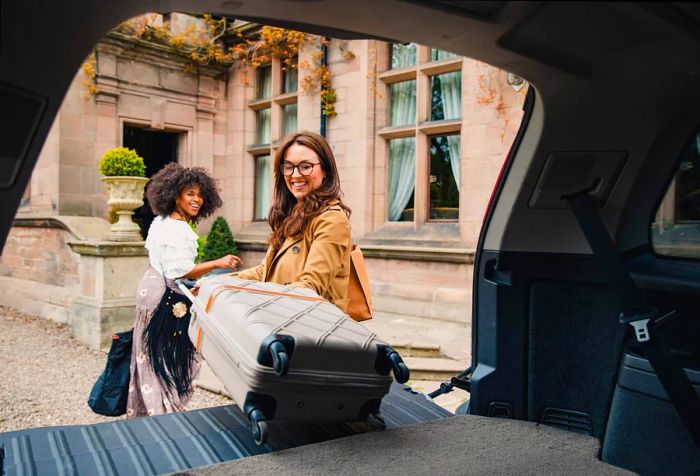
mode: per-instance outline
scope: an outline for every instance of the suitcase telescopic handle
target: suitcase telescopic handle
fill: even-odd
[[[175,283],[183,294],[188,298],[197,309],[201,311],[202,307],[199,301],[195,295],[194,296],[190,290],[190,287],[193,287],[195,283],[189,280],[177,279]]]

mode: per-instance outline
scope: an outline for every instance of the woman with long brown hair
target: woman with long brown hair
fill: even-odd
[[[348,304],[348,286],[350,269],[351,233],[349,221],[350,209],[342,201],[342,193],[336,164],[331,147],[323,137],[313,132],[302,131],[287,136],[279,146],[274,162],[274,197],[268,220],[272,230],[269,240],[266,256],[260,265],[234,274],[237,278],[269,282],[313,289],[322,297],[332,302],[345,312]]]

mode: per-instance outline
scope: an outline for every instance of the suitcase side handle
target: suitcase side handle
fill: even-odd
[[[257,359],[258,363],[268,367],[272,367],[278,376],[283,376],[287,374],[290,362],[295,346],[295,340],[292,336],[280,334],[271,334],[263,340],[259,348]]]
[[[275,340],[269,345],[268,350],[273,362],[273,367],[277,376],[283,376],[287,373],[289,366],[289,358],[286,352],[284,345],[279,341]]]
[[[410,377],[410,371],[398,353],[392,348],[391,346],[381,344],[377,346],[377,358],[375,363],[375,367],[378,373],[382,375],[387,375],[392,369],[395,380],[399,383],[404,383],[408,381]]]

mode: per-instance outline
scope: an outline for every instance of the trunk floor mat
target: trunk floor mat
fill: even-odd
[[[235,404],[219,407],[129,420],[121,419],[108,423],[28,429],[0,434],[0,459],[4,448],[4,461],[0,466],[0,474],[42,475],[146,475],[168,473],[263,454],[371,431],[371,427],[363,422],[335,423],[316,423],[270,422],[268,442],[262,446],[255,444],[247,419]],[[381,412],[389,429],[445,418],[453,414],[407,387],[394,383],[382,403]]]

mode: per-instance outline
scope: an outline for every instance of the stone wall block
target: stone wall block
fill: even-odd
[[[197,94],[197,76],[185,72],[181,70],[177,70],[168,68],[161,68],[158,70],[159,78],[159,83],[162,88],[183,93],[192,94]]]
[[[196,110],[194,105],[186,104],[170,101],[167,106],[166,113],[166,123],[185,127],[189,128],[194,128],[196,124]]]
[[[73,334],[78,340],[94,349],[101,348],[109,344],[110,336],[115,332],[126,330],[132,326],[135,315],[136,291],[141,278],[148,266],[148,258],[143,242],[110,242],[74,241],[70,243],[73,250],[81,255],[80,268],[80,293],[73,303],[71,309],[71,326]]]
[[[110,346],[112,334],[130,329],[133,325],[135,315],[133,306],[121,306],[109,307],[99,306],[88,300],[78,297],[71,308],[71,333],[78,340],[92,349],[100,349],[107,350]]]
[[[148,97],[138,96],[134,94],[122,93],[120,96],[118,106],[118,115],[126,119],[134,119],[151,122],[151,102]],[[114,111],[106,111],[110,117],[113,117]],[[111,131],[106,130],[105,132],[109,134]]]
[[[130,78],[142,85],[157,87],[159,86],[159,80],[158,67],[138,61],[130,60],[131,59],[117,58],[117,76],[123,78]]]

